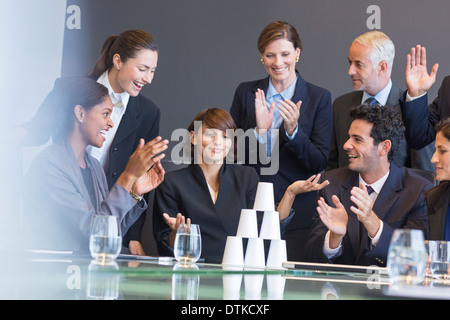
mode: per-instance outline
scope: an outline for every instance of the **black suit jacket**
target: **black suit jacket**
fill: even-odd
[[[194,163],[185,168],[167,173],[163,182],[156,190],[153,213],[153,228],[159,254],[167,256],[174,255],[168,244],[168,237],[171,231],[162,214],[166,213],[173,217],[180,213],[191,220],[193,224],[199,224],[202,238],[202,256],[206,262],[221,263],[223,256],[227,236],[235,236],[239,222],[241,209],[252,209],[259,180],[258,176],[253,168],[229,164],[224,164],[220,171],[220,185],[216,203],[213,202],[203,172],[199,166]]]
[[[279,168],[275,175],[260,175],[260,180],[274,183],[275,202],[280,202],[288,186],[298,180],[304,180],[315,174],[319,173],[325,169],[328,159],[331,135],[332,119],[331,94],[326,90],[305,81],[298,73],[297,81],[294,95],[291,100],[296,103],[301,99],[300,116],[298,122],[298,131],[293,140],[289,140],[286,136],[283,123],[281,124],[279,134],[279,144],[275,146],[274,150],[279,149]],[[241,83],[236,90],[230,112],[237,126],[245,131],[252,130],[256,127],[255,103],[255,93],[258,88],[267,92],[269,84],[269,77],[263,79],[249,82]],[[294,201],[293,208],[296,213],[287,230],[308,229],[311,225],[316,193],[312,192],[298,195]],[[247,161],[246,165],[254,165],[259,175],[261,167],[267,167],[273,164],[265,165],[260,162],[252,164]],[[246,150],[247,154],[254,150]]]
[[[337,195],[347,211],[348,219],[347,232],[342,241],[342,254],[330,261],[323,253],[323,248],[325,236],[328,230],[317,214],[306,247],[306,254],[309,261],[326,263],[330,262],[344,264],[371,265],[385,266],[391,237],[395,228],[408,228],[422,230],[428,238],[428,219],[425,200],[425,193],[433,186],[430,182],[414,173],[411,169],[398,167],[391,162],[390,173],[384,185],[373,206],[373,210],[383,222],[383,230],[377,246],[371,248],[371,241],[365,228],[361,237],[360,230],[360,223],[355,215],[349,208],[355,204],[350,200],[350,191],[355,186],[359,186],[359,174],[345,167],[327,171],[322,178],[330,180],[330,185],[320,191],[319,196],[324,198],[328,205],[335,207],[331,199],[332,195]]]
[[[353,120],[350,115],[351,108],[361,105],[363,91],[355,91],[339,97],[333,102],[333,124],[332,139],[330,149],[330,153],[327,169],[328,170],[348,165],[348,157],[343,147],[344,143],[349,139],[348,131]],[[426,145],[422,150],[415,150],[409,147],[406,140],[402,140],[399,150],[397,154],[392,161],[398,166],[405,166],[434,172],[434,167],[430,164],[431,157],[434,152],[434,145]],[[398,111],[401,116],[402,113],[399,102],[403,93],[398,87],[393,84],[385,105],[393,108]]]
[[[139,144],[139,140],[142,138],[147,142],[151,141],[159,135],[160,111],[156,105],[152,101],[141,95],[134,97],[130,97],[125,113],[123,116],[118,129],[109,150],[109,164],[106,172],[107,182],[110,189],[115,183],[120,175],[125,169],[130,157],[134,152]],[[129,230],[124,236],[124,245],[127,246],[130,240],[140,241],[142,228],[145,222],[145,212]]]
[[[449,206],[450,200],[450,181],[444,181],[437,186],[427,192],[426,199],[428,210],[429,219],[430,227],[430,240],[444,240],[445,236],[445,231],[447,219],[447,211]]]
[[[436,124],[441,120],[450,117],[450,76],[446,76],[443,80],[437,96],[427,109],[428,99],[428,94],[409,102],[405,102],[406,92],[404,94],[400,102],[402,110],[403,118],[406,128],[406,138],[411,147],[418,149],[422,148],[435,140],[436,133],[435,128]]]

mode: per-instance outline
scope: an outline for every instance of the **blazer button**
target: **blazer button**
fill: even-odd
[[[116,177],[118,175],[117,172],[115,172],[111,174],[113,175],[111,176]]]

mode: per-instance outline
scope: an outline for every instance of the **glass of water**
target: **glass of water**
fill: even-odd
[[[195,224],[180,224],[177,230],[174,245],[174,255],[177,261],[181,263],[188,264],[197,262],[201,254],[201,238],[200,229],[199,225]]]
[[[387,268],[391,283],[396,284],[418,284],[422,283],[425,277],[426,267],[427,263],[426,258],[425,244],[422,230],[395,229],[391,240],[388,255],[387,264]]]
[[[433,241],[429,240],[428,243],[429,268],[429,277],[436,279],[447,279],[449,273],[450,251],[450,244],[446,241]]]
[[[120,225],[117,217],[108,215],[95,215],[93,221],[90,238],[89,249],[90,247],[91,256],[98,261],[105,262],[110,262],[117,258],[121,250],[122,241]]]

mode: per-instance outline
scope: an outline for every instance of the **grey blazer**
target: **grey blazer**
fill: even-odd
[[[146,208],[148,204],[142,199],[138,204],[123,187],[115,183],[109,191],[104,171],[99,162],[89,154],[85,153],[85,161],[92,175],[94,198],[93,204],[87,189],[73,151],[68,141],[64,140],[53,144],[42,151],[33,161],[25,178],[26,194],[24,201],[26,220],[32,227],[31,234],[33,247],[60,250],[76,250],[87,251],[92,218],[96,214],[113,215],[118,217],[124,234]]]
[[[353,120],[350,116],[350,109],[360,105],[364,91],[355,91],[346,94],[335,99],[333,106],[333,125],[332,136],[329,159],[328,161],[327,170],[347,166],[348,164],[348,158],[343,146],[348,139],[348,131]],[[434,172],[434,167],[429,163],[434,152],[434,145],[431,144],[420,150],[416,150],[409,147],[406,140],[402,140],[399,151],[393,161],[398,166],[404,166]],[[393,83],[386,105],[394,108],[402,115],[399,101],[402,96],[402,91]]]

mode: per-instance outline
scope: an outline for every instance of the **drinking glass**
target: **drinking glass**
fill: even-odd
[[[445,279],[448,277],[448,273],[450,257],[450,244],[446,241],[433,241],[429,240],[428,243],[429,268],[429,274],[431,278],[438,279]]]
[[[425,246],[423,232],[419,230],[398,229],[395,230],[391,239],[388,255],[387,264],[387,268],[391,283],[396,284],[421,284],[425,277],[426,265],[426,259]]]
[[[120,225],[117,217],[108,215],[95,215],[93,221],[90,238],[89,249],[90,247],[91,256],[98,261],[107,262],[111,261],[117,258],[121,250],[122,241]]]
[[[177,230],[174,245],[174,255],[177,261],[187,264],[191,263],[195,263],[199,259],[201,252],[201,238],[200,229],[199,225],[195,224],[180,224]]]

